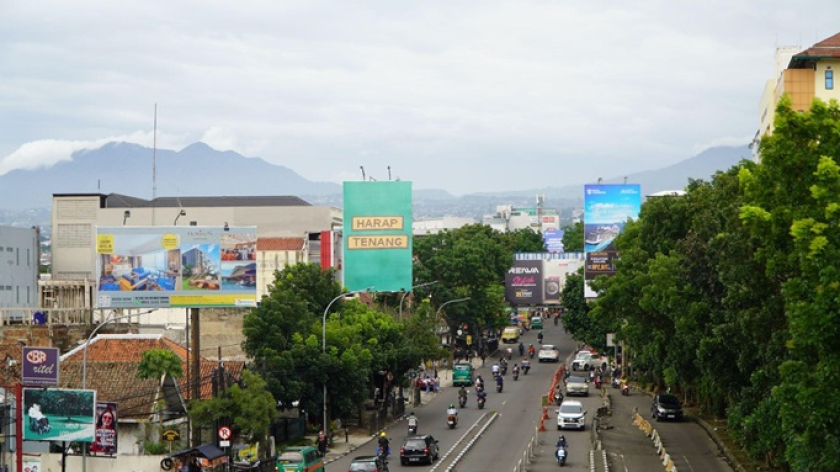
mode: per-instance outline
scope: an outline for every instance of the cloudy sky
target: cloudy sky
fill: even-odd
[[[158,108],[157,147],[178,150],[196,141],[286,166],[310,180],[361,180],[361,165],[375,179],[397,178],[415,181],[415,188],[443,188],[455,194],[580,183],[671,165],[715,145],[748,144],[758,128],[758,101],[766,80],[773,76],[775,47],[810,45],[840,32],[838,0],[574,1],[570,0],[460,1],[258,1],[84,0],[77,2],[42,0],[1,0],[0,15],[0,175],[14,169],[52,165],[80,149],[95,148],[109,141],[127,141],[151,146],[155,103]]]

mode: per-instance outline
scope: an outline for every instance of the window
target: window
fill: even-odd
[[[834,86],[833,81],[833,70],[830,70],[830,69],[825,71],[825,89],[828,90],[833,90]]]

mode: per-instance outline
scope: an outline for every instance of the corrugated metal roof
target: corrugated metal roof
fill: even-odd
[[[105,195],[101,194],[81,193],[77,194],[52,194],[55,197],[90,196],[101,196],[101,208],[141,208],[145,207],[166,208],[195,208],[238,207],[292,206],[312,206],[310,203],[296,196],[225,196],[171,197],[160,197],[150,200],[114,193]]]

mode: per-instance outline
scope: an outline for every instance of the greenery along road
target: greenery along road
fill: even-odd
[[[643,206],[638,220],[628,225],[615,244],[621,252],[617,276],[596,281],[593,285],[601,294],[592,304],[582,301],[582,277],[571,277],[562,295],[568,312],[565,322],[576,338],[604,348],[605,333],[612,332],[630,344],[633,366],[641,381],[679,393],[689,403],[729,420],[730,430],[755,460],[792,471],[840,471],[840,422],[834,420],[840,407],[840,237],[837,223],[840,213],[840,110],[836,101],[828,105],[816,100],[808,112],[792,111],[788,99],[780,101],[773,134],[763,138],[759,147],[761,163],[746,161],[709,181],[690,182],[685,196],[649,198]]]

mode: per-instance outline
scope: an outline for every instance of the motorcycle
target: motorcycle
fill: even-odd
[[[554,325],[557,326],[559,322],[560,317],[558,314],[556,317],[555,315],[554,321]]]
[[[507,351],[507,359],[510,360],[512,359],[512,355],[513,351],[511,347],[508,347],[506,351]]]
[[[559,406],[561,405],[564,398],[561,392],[557,391],[554,395],[554,399],[557,406]]]
[[[466,408],[467,398],[466,396],[463,396],[459,397],[459,408]]]
[[[621,387],[621,391],[622,395],[627,396],[629,396],[630,392],[629,385],[625,383]]]
[[[558,447],[556,451],[556,458],[559,466],[562,467],[565,465],[567,453],[566,449],[562,447]]]
[[[594,379],[594,384],[596,389],[600,389],[601,387],[601,380],[599,376],[595,376]]]
[[[497,381],[497,385],[496,387],[497,393],[501,393],[503,388],[503,382],[501,381]],[[498,377],[498,379],[501,379],[501,377]]]
[[[448,426],[450,429],[454,429],[457,424],[457,419],[456,415],[454,415],[450,414],[449,416],[448,414],[447,422]]]
[[[486,399],[483,397],[478,397],[477,402],[479,410],[484,408]]]
[[[529,355],[531,359],[533,359],[535,352],[535,350],[532,346],[529,350]]]
[[[382,472],[389,472],[387,458],[389,451],[383,448],[377,447],[377,451],[376,455],[378,464],[380,465],[379,470]]]
[[[514,368],[513,373],[513,377],[514,381],[517,381],[519,376],[519,370],[516,368]]]
[[[523,364],[522,367],[522,371],[524,375],[527,375],[530,369],[530,365],[528,364]]]
[[[505,364],[501,366],[501,375],[506,375],[507,369],[507,365]]]
[[[408,435],[416,435],[418,427],[416,423],[414,424],[409,424],[408,427]]]

